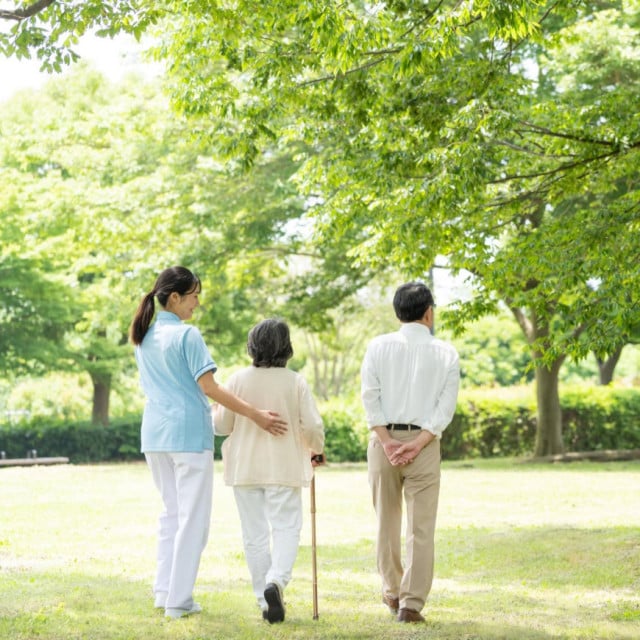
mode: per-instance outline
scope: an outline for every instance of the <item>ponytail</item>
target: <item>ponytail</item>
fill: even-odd
[[[171,293],[175,292],[182,296],[192,292],[201,290],[201,282],[197,275],[183,267],[177,266],[166,269],[159,275],[151,292],[147,293],[141,301],[132,321],[129,334],[131,342],[135,345],[141,344],[152,322],[155,310],[155,297],[164,309]]]
[[[137,309],[130,327],[130,340],[135,345],[141,344],[148,330],[154,315],[155,309],[155,305],[154,301],[155,295],[154,290],[144,296]]]

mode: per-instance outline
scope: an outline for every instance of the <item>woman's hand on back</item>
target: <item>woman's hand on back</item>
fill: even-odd
[[[262,429],[273,435],[282,435],[287,432],[287,423],[282,419],[278,413],[267,410],[257,410],[257,416],[253,419],[258,425]]]

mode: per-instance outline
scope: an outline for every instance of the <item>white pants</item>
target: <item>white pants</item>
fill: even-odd
[[[300,488],[274,485],[267,486],[238,486],[233,488],[241,523],[245,554],[252,581],[253,590],[260,608],[266,610],[267,604],[264,598],[265,585],[275,581],[284,591],[291,578],[294,563],[297,555],[302,524],[302,501]]]
[[[160,492],[165,507],[159,518],[156,579],[154,586],[156,601],[161,600],[166,593],[166,608],[190,609],[193,604],[193,590],[199,567],[200,558],[208,540],[212,505],[213,473],[213,454],[211,450],[206,450],[201,453],[145,453],[155,484]]]

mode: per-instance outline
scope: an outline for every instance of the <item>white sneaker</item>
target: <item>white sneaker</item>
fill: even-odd
[[[194,601],[190,609],[170,608],[165,609],[165,617],[176,619],[194,614],[200,613],[202,611],[201,606]]]

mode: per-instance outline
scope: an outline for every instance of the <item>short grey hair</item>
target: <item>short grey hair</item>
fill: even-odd
[[[273,367],[285,367],[288,361],[293,355],[293,350],[290,339],[289,326],[281,318],[270,318],[262,321],[253,327],[248,334],[247,350],[253,361],[253,366],[266,368]]]

